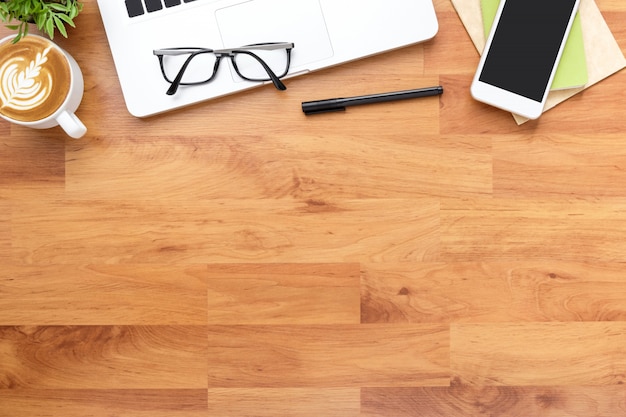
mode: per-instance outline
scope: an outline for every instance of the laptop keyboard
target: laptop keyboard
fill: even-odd
[[[140,16],[146,13],[151,13],[155,12],[168,8],[178,6],[185,3],[190,3],[197,0],[125,0],[126,7],[129,17],[135,17]]]

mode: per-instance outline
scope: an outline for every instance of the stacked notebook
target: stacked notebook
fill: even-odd
[[[586,69],[588,76],[588,81],[584,86],[577,88],[569,88],[550,91],[544,112],[551,109],[582,91],[589,88],[626,67],[626,58],[597,5],[595,0],[581,0],[579,11],[585,49]],[[482,53],[485,43],[485,20],[482,16],[481,0],[451,0],[454,7],[478,52]],[[524,123],[529,119],[516,115],[512,115],[518,125]],[[498,4],[498,0],[491,0]]]

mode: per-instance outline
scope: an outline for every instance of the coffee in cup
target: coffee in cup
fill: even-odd
[[[86,132],[86,128],[74,114],[82,98],[84,88],[82,74],[75,60],[49,39],[34,35],[27,35],[14,44],[12,36],[0,41],[0,117],[17,124],[42,129],[60,125],[70,136],[78,138]]]

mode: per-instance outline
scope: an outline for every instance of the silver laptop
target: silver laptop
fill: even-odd
[[[144,117],[264,85],[273,81],[252,81],[242,78],[229,59],[224,59],[211,82],[195,85],[181,85],[174,93],[166,94],[171,84],[164,76],[159,58],[154,51],[178,48],[208,48],[216,50],[233,48],[262,43],[293,43],[288,72],[284,79],[428,40],[434,37],[438,30],[438,23],[432,0],[97,0],[127,107],[131,115]]]

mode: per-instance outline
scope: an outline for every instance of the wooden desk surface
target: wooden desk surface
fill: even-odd
[[[34,131],[0,122],[0,416],[6,416],[447,416],[617,416],[626,414],[626,105],[626,72],[619,73],[552,110],[537,121],[517,127],[510,114],[477,103],[469,97],[469,83],[479,58],[449,0],[435,0],[441,32],[430,42],[288,81],[285,93],[267,87],[140,121],[127,114],[95,2],[88,0],[69,40],[58,40],[82,65],[87,90],[79,114],[90,130],[82,140],[67,139],[60,130]],[[444,96],[351,109],[345,113],[306,118],[299,109],[300,101],[438,85],[445,86]],[[622,0],[597,1],[622,50],[626,50],[626,6]]]

